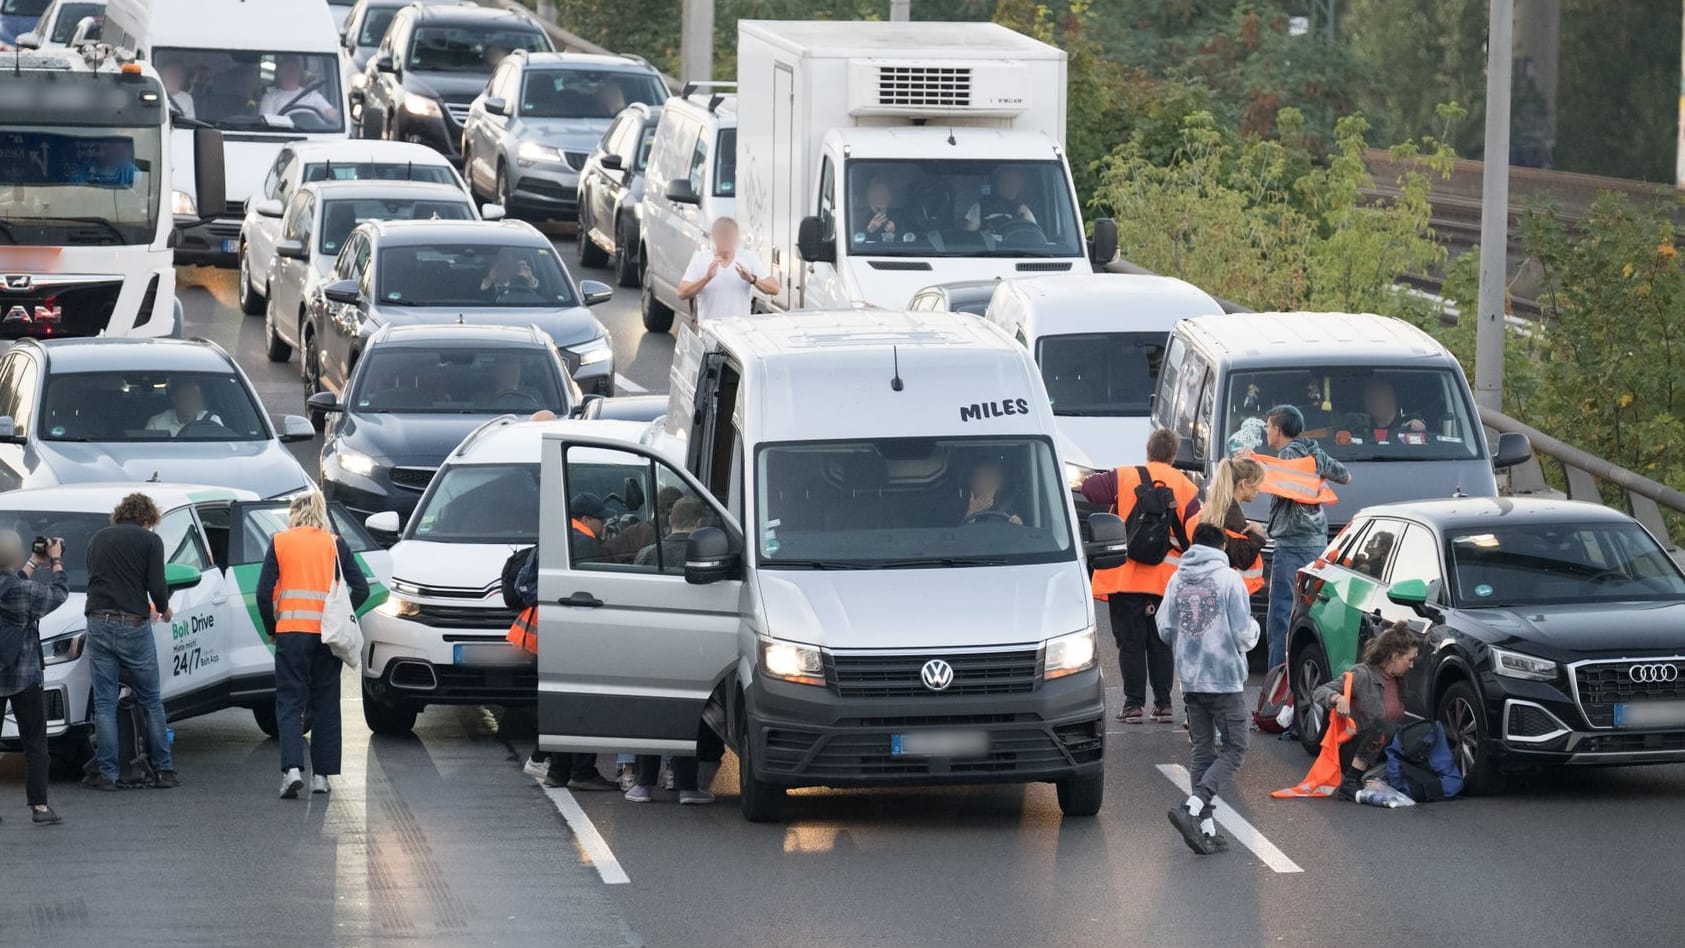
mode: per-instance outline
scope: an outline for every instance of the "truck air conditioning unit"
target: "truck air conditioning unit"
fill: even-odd
[[[912,118],[1013,118],[1028,109],[1030,78],[1025,65],[1017,61],[907,60],[868,59],[849,62],[849,113],[854,117],[893,116]]]

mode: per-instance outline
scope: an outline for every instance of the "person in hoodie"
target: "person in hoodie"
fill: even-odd
[[[1274,547],[1270,567],[1267,621],[1268,647],[1268,667],[1272,668],[1286,660],[1286,640],[1293,602],[1295,575],[1318,557],[1329,541],[1327,520],[1321,505],[1302,503],[1278,496],[1273,496],[1266,531]],[[1316,441],[1304,436],[1304,417],[1298,408],[1291,405],[1279,405],[1266,414],[1266,442],[1280,460],[1314,457],[1318,477],[1339,484],[1349,484],[1352,478],[1345,466],[1322,451]]]
[[[1260,629],[1250,613],[1249,598],[1240,575],[1230,567],[1223,529],[1213,522],[1196,526],[1189,551],[1182,556],[1156,616],[1159,636],[1173,651],[1176,673],[1182,690],[1192,746],[1190,774],[1192,793],[1185,803],[1169,810],[1169,818],[1192,850],[1202,856],[1226,848],[1226,840],[1216,832],[1214,799],[1239,770],[1248,748],[1249,721],[1243,694],[1248,672],[1247,653],[1258,641]],[[1224,737],[1219,750],[1216,732],[1220,729]]]

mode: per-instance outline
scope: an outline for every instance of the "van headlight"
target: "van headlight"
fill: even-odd
[[[198,211],[195,198],[190,194],[181,190],[173,190],[171,204],[172,216],[198,217]]]
[[[1102,471],[1073,463],[1065,462],[1064,469],[1068,488],[1074,492],[1080,491],[1084,482],[1089,477]]]
[[[387,599],[377,607],[376,611],[388,617],[403,619],[412,618],[420,614],[420,606],[416,601],[393,592],[389,592]]]
[[[1497,674],[1518,679],[1548,681],[1556,679],[1557,667],[1555,662],[1519,653],[1492,647],[1493,669]]]
[[[578,360],[578,364],[582,367],[609,361],[613,356],[612,342],[608,336],[601,336],[581,344],[566,347]]]
[[[1086,670],[1095,664],[1096,650],[1095,630],[1092,626],[1081,631],[1064,635],[1047,640],[1044,644],[1044,662],[1043,677],[1047,680],[1063,677]]]
[[[760,664],[763,671],[770,677],[797,683],[825,686],[823,655],[818,648],[774,639],[762,639],[760,645],[761,649]]]
[[[86,637],[86,630],[80,630],[46,639],[42,644],[44,663],[49,666],[76,661],[81,657],[85,649]]]

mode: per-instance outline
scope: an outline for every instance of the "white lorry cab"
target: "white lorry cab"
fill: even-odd
[[[161,80],[151,65],[103,44],[79,47],[6,54],[6,76],[0,82],[0,216],[0,338],[112,335],[179,336],[181,321],[172,257],[176,223],[171,213],[172,167],[186,155],[186,168],[174,184],[208,200],[223,201],[220,134],[210,129],[173,134]],[[196,147],[215,157],[197,166],[190,159]]]
[[[774,819],[787,787],[1049,781],[1066,815],[1092,815],[1102,803],[1104,704],[1085,559],[1112,566],[1124,529],[1112,514],[1096,514],[1097,543],[1083,550],[1051,437],[1053,421],[1041,382],[1025,351],[997,329],[971,316],[858,310],[731,318],[680,335],[663,437],[647,445],[586,422],[563,422],[544,434],[539,527],[539,745],[550,750],[694,754],[700,726],[714,729],[738,753],[743,814],[752,821]],[[667,523],[629,565],[608,558],[585,514],[605,484],[654,498]]]
[[[897,22],[785,22],[738,21],[738,195],[744,240],[781,279],[780,292],[758,301],[769,309],[840,307],[861,302],[897,310],[926,285],[1026,274],[1090,272],[1090,260],[1104,262],[1116,255],[1116,226],[1109,220],[1096,221],[1093,242],[1087,241],[1064,149],[1066,129],[1066,54],[1062,50],[991,23]]]
[[[345,139],[348,107],[338,62],[339,36],[326,0],[109,0],[102,35],[105,42],[131,50],[156,68],[165,85],[167,104],[173,120],[176,157],[171,203],[181,230],[175,249],[176,264],[236,267],[246,200],[261,188],[282,146],[292,141]],[[192,128],[209,127],[223,132],[223,157],[228,176],[224,198],[214,205],[199,200],[191,184],[200,153],[188,145]]]

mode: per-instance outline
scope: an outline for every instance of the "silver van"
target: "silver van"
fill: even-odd
[[[642,233],[638,259],[641,265],[641,314],[647,331],[668,332],[676,311],[689,312],[689,305],[678,300],[677,286],[694,253],[709,246],[711,224],[719,218],[736,216],[737,125],[735,83],[691,83],[665,103],[652,145],[641,204]]]

